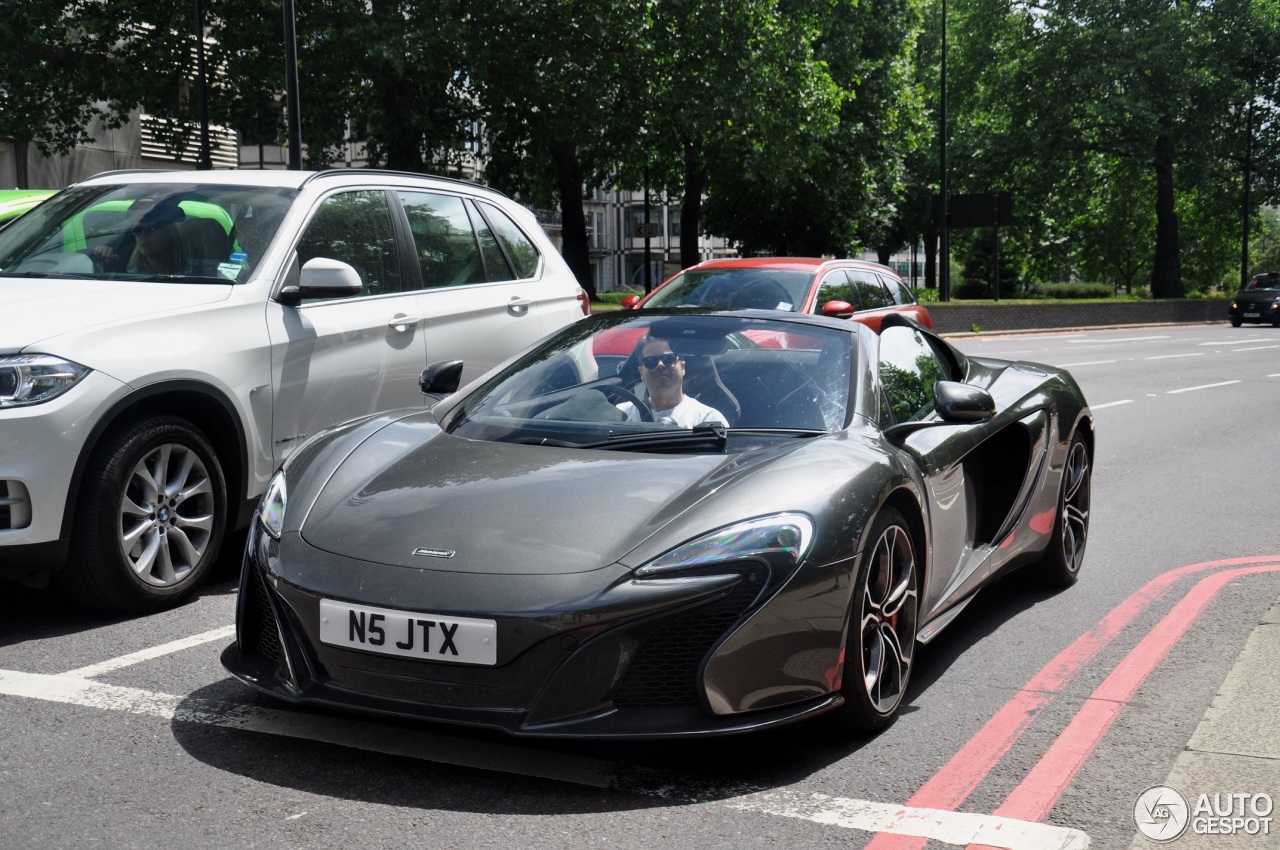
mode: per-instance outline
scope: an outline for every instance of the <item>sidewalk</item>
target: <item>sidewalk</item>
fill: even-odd
[[[1267,810],[1280,798],[1280,602],[1279,598],[1251,634],[1183,753],[1178,758],[1163,785],[1180,793],[1185,800],[1187,825],[1180,838],[1159,842],[1137,833],[1129,850],[1146,850],[1163,845],[1180,850],[1215,850],[1280,848],[1280,813]],[[1217,803],[1223,812],[1228,805],[1227,795],[1247,795],[1229,802],[1234,809],[1226,819],[1213,812],[1196,811],[1204,794],[1210,807]],[[1143,799],[1173,804],[1166,814],[1179,818],[1176,796],[1164,791]],[[1230,817],[1242,819],[1232,824]]]

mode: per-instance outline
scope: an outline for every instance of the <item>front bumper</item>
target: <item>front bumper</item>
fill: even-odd
[[[319,643],[319,602],[323,595],[284,578],[270,549],[274,542],[254,530],[243,566],[237,612],[237,641],[223,652],[222,665],[240,681],[289,702],[495,729],[522,736],[625,738],[731,734],[789,723],[839,706],[843,699],[834,692],[799,691],[790,702],[749,711],[719,713],[710,706],[702,678],[709,658],[773,591],[766,565],[748,560],[691,581],[634,581],[623,567],[609,573],[603,592],[574,597],[566,592],[565,577],[500,577],[504,583],[519,583],[514,595],[531,602],[523,611],[489,615],[498,621],[499,662],[494,667],[409,660]],[[475,617],[475,611],[439,610],[463,586],[478,578],[419,573],[435,607],[404,605],[412,609]],[[305,550],[313,576],[337,565],[322,562],[336,558],[295,539],[284,546],[295,557]],[[347,573],[363,569],[367,583],[378,584],[377,567],[343,560]]]

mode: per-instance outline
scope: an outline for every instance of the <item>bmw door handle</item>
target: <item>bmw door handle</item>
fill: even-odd
[[[507,308],[510,313],[515,316],[522,316],[527,315],[530,306],[534,303],[530,300],[517,297],[513,297],[508,303]]]
[[[387,326],[397,333],[405,333],[413,328],[422,321],[421,317],[402,314],[397,314],[388,321]]]

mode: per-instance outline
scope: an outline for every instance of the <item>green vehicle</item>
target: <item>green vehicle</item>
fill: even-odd
[[[4,226],[11,220],[21,215],[47,198],[55,194],[57,190],[33,189],[15,189],[11,190],[0,190],[0,227]]]

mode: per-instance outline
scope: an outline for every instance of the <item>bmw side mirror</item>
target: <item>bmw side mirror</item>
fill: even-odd
[[[287,285],[281,289],[278,298],[280,302],[294,307],[306,299],[333,299],[354,297],[363,291],[363,283],[356,269],[343,261],[329,258],[317,257],[306,262],[298,273],[296,285]]]
[[[421,373],[419,383],[421,392],[427,395],[446,396],[456,392],[459,386],[465,362],[461,360],[449,360],[431,364]]]
[[[995,412],[994,398],[985,390],[965,383],[949,381],[938,381],[934,387],[935,410],[943,420],[953,423],[969,423],[985,421],[993,416]]]

